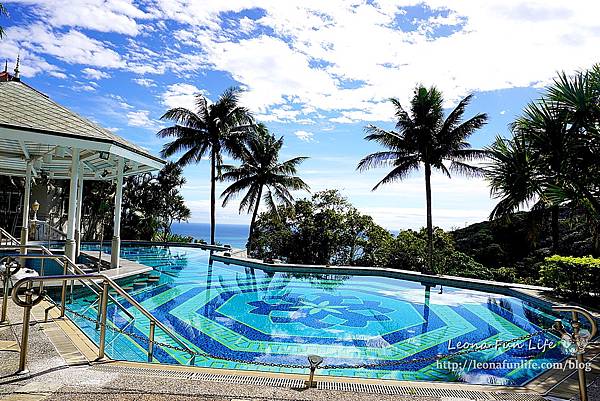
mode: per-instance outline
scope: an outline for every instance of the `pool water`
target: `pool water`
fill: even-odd
[[[197,356],[194,364],[204,367],[306,374],[307,369],[268,364],[307,366],[307,355],[320,355],[331,369],[319,369],[318,374],[366,378],[460,382],[507,385],[522,385],[547,369],[547,365],[565,359],[556,336],[546,332],[530,339],[515,341],[511,347],[486,349],[440,361],[435,360],[436,356],[460,351],[470,344],[491,344],[521,337],[551,326],[555,317],[550,311],[514,297],[443,286],[428,287],[418,282],[380,277],[315,275],[275,273],[217,262],[209,263],[209,252],[200,249],[179,247],[123,247],[122,257],[153,267],[158,281],[145,284],[140,278],[129,292],[134,298],[196,351],[225,359]],[[107,335],[107,354],[113,359],[147,361],[147,340],[120,334],[109,328]],[[109,305],[109,318],[112,325],[145,337],[148,333],[150,323],[124,300],[123,303],[136,317],[133,323],[113,305]],[[156,346],[154,363],[187,364],[191,358],[184,352]],[[93,297],[81,292],[68,307],[94,319],[98,311]],[[93,341],[98,341],[99,334],[92,322],[71,314],[69,315]],[[174,341],[157,329],[155,341],[175,345]],[[130,280],[120,284],[126,287],[134,284]]]

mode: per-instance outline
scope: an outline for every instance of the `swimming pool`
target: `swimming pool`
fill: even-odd
[[[508,347],[485,349],[449,359],[435,360],[436,356],[465,350],[468,345],[492,344],[525,336],[551,326],[556,317],[549,310],[514,297],[443,286],[429,287],[417,282],[381,277],[351,276],[323,276],[269,272],[218,262],[209,263],[209,252],[200,249],[179,247],[127,247],[122,248],[122,257],[154,267],[153,278],[148,284],[141,279],[120,283],[125,287],[131,287],[130,294],[163,323],[181,336],[195,351],[212,355],[220,358],[197,357],[194,364],[204,367],[306,374],[306,370],[284,365],[306,365],[307,354],[320,355],[331,368],[317,370],[322,375],[402,380],[453,381],[481,384],[522,385],[546,370],[548,365],[565,359],[554,335],[543,333],[531,339],[515,341]],[[133,308],[129,309],[137,318],[128,326],[129,319],[114,306],[109,305],[108,316],[112,325],[137,334],[132,337],[108,330],[106,352],[114,360],[146,361],[148,321]],[[185,352],[156,346],[153,362],[171,364],[187,364],[190,358]],[[91,296],[82,293],[67,307],[94,319],[98,311]],[[96,343],[99,336],[94,323],[70,313],[70,317]],[[157,329],[155,341],[176,344]],[[355,367],[366,364],[367,368]]]

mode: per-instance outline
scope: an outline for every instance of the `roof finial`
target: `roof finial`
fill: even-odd
[[[4,72],[7,73],[8,71],[8,61],[9,60],[5,59],[5,65]]]
[[[14,78],[15,80],[19,80],[20,78],[19,66],[20,62],[20,54],[18,54],[15,67],[14,70]]]

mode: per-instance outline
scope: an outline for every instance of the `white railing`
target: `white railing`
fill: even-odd
[[[1,227],[0,228],[0,246],[3,245],[19,245],[20,241],[15,238],[7,231]]]
[[[29,228],[29,235],[31,240],[38,241],[53,241],[62,240],[66,239],[66,234],[60,230],[54,227],[47,221],[35,220],[31,220]]]

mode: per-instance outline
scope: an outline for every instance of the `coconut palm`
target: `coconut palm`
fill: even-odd
[[[569,154],[570,158],[567,164],[567,172],[562,175],[559,181],[548,187],[546,192],[547,198],[555,203],[570,204],[583,210],[587,217],[595,237],[595,248],[600,250],[600,187],[596,178],[600,173],[598,161],[600,157],[600,63],[587,70],[577,72],[571,76],[561,72],[548,89],[545,95],[562,109],[566,110],[569,139],[575,145]]]
[[[571,156],[577,151],[578,145],[577,137],[570,130],[568,111],[558,103],[543,99],[537,102],[531,103],[526,106],[521,117],[517,118],[511,125],[511,129],[516,137],[520,137],[536,162],[529,167],[538,170],[534,174],[540,185],[533,185],[539,187],[542,195],[545,189],[559,184],[568,172]],[[554,252],[558,249],[559,241],[559,220],[560,204],[556,202],[550,202],[547,197],[542,196],[542,202],[551,206],[552,243]]]
[[[463,122],[465,109],[471,100],[472,94],[462,99],[453,111],[444,119],[442,93],[435,87],[428,88],[418,85],[411,100],[409,112],[405,110],[397,98],[390,99],[395,108],[396,131],[387,131],[372,125],[366,127],[366,140],[376,142],[387,149],[368,155],[359,162],[357,169],[361,171],[377,167],[391,167],[392,169],[372,190],[378,189],[382,185],[402,180],[412,172],[423,166],[425,171],[425,179],[427,211],[428,254],[427,271],[432,271],[433,244],[433,230],[431,204],[431,177],[432,169],[437,169],[450,178],[452,172],[473,176],[482,174],[482,169],[468,164],[467,162],[485,157],[487,151],[472,149],[466,139],[487,122],[487,114],[480,113]]]
[[[297,171],[297,166],[304,161],[307,157],[296,157],[283,162],[279,162],[279,153],[283,145],[283,137],[276,139],[263,124],[257,124],[256,133],[248,139],[246,148],[241,157],[242,164],[238,167],[229,165],[222,167],[221,180],[234,182],[222,192],[223,206],[225,206],[242,192],[247,191],[240,203],[239,212],[252,212],[248,242],[248,246],[251,250],[254,237],[254,228],[261,200],[264,199],[270,209],[277,210],[277,202],[288,206],[292,204],[293,200],[290,190],[309,190],[309,186],[301,179],[295,175]]]
[[[210,104],[203,94],[196,95],[196,111],[180,107],[168,110],[160,119],[173,121],[176,125],[160,130],[157,135],[162,138],[175,137],[173,141],[165,144],[161,152],[162,157],[168,157],[178,153],[184,152],[176,163],[181,166],[197,163],[203,158],[207,157],[210,161],[210,169],[211,195],[210,206],[211,224],[210,243],[215,244],[215,231],[216,181],[218,174],[217,170],[222,164],[222,154],[225,153],[233,157],[239,157],[242,151],[243,143],[246,139],[253,126],[253,119],[249,110],[239,105],[240,88],[232,87],[223,92],[217,102]]]
[[[501,199],[490,214],[490,219],[507,217],[519,210],[522,206],[534,201],[541,196],[542,192],[541,178],[537,175],[538,163],[536,156],[530,150],[524,138],[521,136],[510,139],[498,137],[488,149],[488,155],[489,163],[486,167],[485,177],[490,186],[492,197]]]
[[[3,16],[8,16],[8,12],[7,10],[1,2],[0,4],[0,16],[5,15]],[[2,26],[0,26],[0,39],[4,38],[5,32]]]

